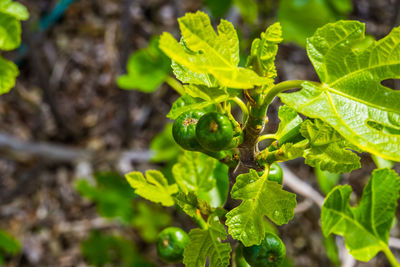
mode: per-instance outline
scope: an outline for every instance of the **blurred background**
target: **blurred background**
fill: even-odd
[[[157,259],[154,242],[160,230],[170,225],[179,226],[188,231],[195,226],[189,218],[175,208],[165,209],[138,198],[124,180],[123,174],[133,170],[160,169],[167,175],[180,150],[174,145],[166,115],[178,95],[173,89],[176,83],[171,72],[169,60],[158,50],[156,37],[165,30],[179,38],[177,18],[200,9],[210,15],[215,26],[221,17],[231,21],[238,30],[241,50],[241,62],[245,62],[252,40],[274,22],[280,21],[284,31],[284,44],[280,46],[276,62],[278,73],[277,81],[295,79],[317,80],[316,75],[305,51],[306,38],[312,35],[317,27],[339,19],[355,19],[366,23],[366,31],[371,37],[379,39],[400,23],[400,0],[200,0],[21,0],[30,13],[30,18],[22,23],[22,42],[20,48],[12,52],[2,53],[4,57],[17,63],[20,70],[16,85],[9,93],[0,96],[0,265],[10,266],[167,266]],[[288,266],[339,266],[344,262],[339,259],[342,249],[333,238],[326,239],[322,236],[319,223],[320,209],[298,195],[298,203],[303,204],[291,222],[278,229],[287,248]],[[327,178],[328,174],[319,174],[299,160],[290,163],[290,168],[303,180],[323,194],[338,183],[349,183],[359,196],[375,164],[368,155],[362,155],[363,168],[349,174]],[[368,263],[350,262],[351,266],[388,266],[384,257],[379,255]],[[269,110],[270,118],[275,118],[279,104],[277,100]],[[277,128],[278,119],[272,119],[267,128],[271,131]],[[391,236],[400,235],[396,226]],[[399,85],[394,83],[387,85],[399,90]],[[317,182],[321,175],[325,177],[324,182]]]

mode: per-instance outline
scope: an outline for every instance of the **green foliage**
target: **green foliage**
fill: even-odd
[[[224,226],[220,222],[224,221],[232,238],[242,242],[244,246],[259,246],[271,227],[267,218],[278,226],[287,223],[293,217],[296,204],[296,195],[283,190],[279,179],[270,182],[267,170],[260,177],[255,169],[271,169],[278,162],[304,157],[307,164],[315,167],[322,191],[326,193],[337,183],[341,173],[348,172],[361,167],[360,158],[355,152],[368,152],[388,160],[397,160],[400,155],[400,92],[387,88],[380,83],[384,80],[400,78],[400,53],[397,48],[400,41],[400,27],[378,42],[364,35],[364,24],[352,21],[342,21],[322,26],[307,42],[307,53],[322,82],[300,81],[286,81],[273,85],[277,74],[274,62],[282,36],[280,23],[273,24],[252,43],[251,52],[245,67],[238,67],[239,59],[238,36],[232,24],[222,19],[215,32],[207,15],[201,12],[187,14],[178,20],[182,36],[179,42],[168,33],[162,33],[158,46],[172,61],[171,66],[176,77],[184,84],[179,91],[181,97],[176,100],[167,116],[180,126],[191,126],[190,131],[174,130],[174,137],[183,148],[200,152],[181,151],[169,145],[170,132],[156,142],[155,150],[159,151],[158,160],[170,160],[174,162],[169,181],[158,171],[147,171],[145,176],[139,172],[127,173],[126,178],[137,194],[151,201],[168,206],[176,204],[201,227],[189,233],[190,241],[185,248],[183,262],[188,266],[204,266],[208,260],[210,266],[228,266],[231,251]],[[337,233],[345,237],[346,245],[357,259],[367,260],[382,250],[393,265],[395,260],[387,246],[388,236],[398,197],[398,177],[392,170],[375,171],[365,190],[359,206],[349,207],[350,186],[335,187],[328,196],[322,211],[323,234]],[[295,0],[286,7],[286,11],[299,7],[301,12],[292,12],[290,22],[302,26],[299,22],[315,10],[319,15],[332,14],[332,20],[349,11],[349,1]],[[278,115],[281,122],[276,133],[260,136],[267,120],[266,113],[270,104],[278,94],[286,105],[280,108]],[[222,124],[211,122],[200,128],[202,120],[209,114],[224,116],[229,127],[229,142],[202,142],[222,128]],[[224,205],[228,192],[228,166],[230,183],[236,181],[230,192],[232,198],[243,201],[237,207],[231,199]],[[304,27],[294,41],[301,41],[314,24],[323,23],[323,20],[310,21],[310,27]],[[327,240],[327,250],[333,262],[337,259],[334,241]],[[207,114],[182,122],[180,117],[194,111]],[[187,134],[199,147],[182,143],[179,134]],[[243,119],[238,121],[232,109],[233,102],[241,108]],[[267,149],[259,151],[258,143],[266,139],[274,139]],[[234,3],[250,10],[251,6],[241,0]],[[302,88],[283,95],[285,90]],[[164,146],[167,154],[161,157]]]
[[[21,29],[20,20],[26,20],[29,18],[29,14],[26,8],[21,4],[17,2],[13,2],[12,0],[1,0],[0,3],[0,39],[0,49],[7,51],[15,49],[20,45],[21,39]]]
[[[97,210],[101,216],[108,218],[117,218],[126,224],[130,224],[134,216],[133,205],[134,194],[125,179],[119,174],[112,172],[101,172],[95,173],[94,177],[96,181],[96,185],[91,185],[87,180],[83,179],[78,180],[76,184],[76,188],[79,193],[97,204]]]
[[[212,110],[212,106],[211,108],[209,107],[213,105],[227,100],[230,98],[229,95],[225,94],[219,96],[209,101],[204,101],[198,98],[195,98],[189,95],[190,94],[185,94],[177,99],[173,104],[171,109],[167,115],[167,118],[173,119],[177,119],[182,113],[192,110],[202,110],[206,111],[208,110]]]
[[[223,16],[227,13],[231,6],[232,2],[232,0],[217,0],[219,1],[211,0],[204,0],[203,2],[206,7],[210,10],[212,16],[218,18],[219,18]]]
[[[159,37],[155,37],[150,40],[148,47],[135,51],[129,58],[127,64],[127,70],[128,74],[122,75],[118,77],[117,82],[118,86],[123,89],[133,89],[148,93],[155,91],[165,80],[171,71],[170,61],[158,47],[159,41]]]
[[[301,133],[309,142],[310,147],[304,151],[304,157],[308,165],[315,167],[319,167],[320,169],[335,173],[342,172],[348,172],[361,167],[360,158],[353,152],[347,149],[354,149],[354,146],[346,140],[336,131],[332,127],[317,118],[314,122],[307,120],[303,122],[300,129]]]
[[[344,19],[348,13],[352,11],[352,4],[351,0],[279,0],[278,14],[277,14],[279,22],[283,25],[283,37],[286,42],[294,42],[302,46],[306,46],[306,38],[310,37],[318,28],[330,22],[333,22],[340,19]]]
[[[394,28],[390,34],[361,51],[353,49],[353,44],[362,41],[364,37],[364,24],[353,21],[341,21],[336,23],[329,24],[317,30],[313,37],[308,39],[307,48],[308,55],[314,66],[322,83],[304,82],[301,91],[294,93],[280,95],[282,101],[304,115],[324,120],[349,141],[361,149],[380,156],[386,159],[398,160],[400,153],[400,92],[381,85],[382,80],[400,77],[400,52],[397,48],[400,41],[400,27]]]
[[[234,5],[237,7],[242,17],[245,22],[253,24],[256,23],[258,16],[258,6],[255,0],[233,0]]]
[[[0,56],[0,95],[6,93],[12,88],[13,88],[15,84],[15,80],[19,73],[17,66],[12,62],[4,59]]]
[[[279,23],[275,23],[270,26],[267,29],[264,33],[261,33],[260,38],[255,38],[252,43],[251,47],[251,51],[249,56],[247,60],[246,66],[253,70],[260,75],[268,77],[274,79],[276,76],[276,71],[274,62],[278,49],[278,45],[282,40],[282,31],[281,27]]]
[[[131,226],[138,230],[140,235],[145,241],[150,242],[155,241],[159,231],[170,224],[171,220],[169,214],[161,210],[157,207],[148,203],[136,201],[134,203],[135,196],[128,183],[121,175],[111,172],[100,172],[95,174],[96,185],[90,185],[88,181],[83,179],[77,181],[76,186],[78,192],[92,201],[96,204],[97,210],[100,215],[106,218],[119,220],[126,225]]]
[[[264,221],[266,216],[277,225],[281,225],[287,223],[294,215],[294,209],[297,203],[295,194],[282,190],[282,186],[275,182],[268,181],[267,176],[259,177],[255,170],[250,170],[250,173],[239,175],[236,180],[231,192],[232,198],[244,200],[239,206],[233,209],[226,214],[227,219],[226,223],[228,230],[232,237],[240,241],[246,246],[257,245],[261,243],[265,235],[265,230]]]
[[[167,226],[171,224],[171,216],[166,212],[162,210],[157,206],[142,202],[136,202],[136,205],[134,207],[134,216],[132,220],[131,225],[136,229],[137,229],[140,235],[144,241],[149,242],[153,242],[155,241],[160,230]]]
[[[321,224],[324,235],[327,236],[332,233],[344,236],[346,246],[349,250],[350,254],[356,259],[362,261],[368,261],[376,255],[380,250],[388,254],[388,242],[390,229],[392,225],[396,209],[399,196],[400,182],[400,178],[397,173],[389,169],[379,169],[374,171],[368,183],[365,187],[359,205],[355,207],[351,207],[349,203],[352,190],[348,185],[335,187],[328,195],[323,205],[321,215]]]
[[[182,35],[182,42],[178,43],[171,34],[165,32],[161,35],[160,42],[160,47],[163,52],[183,68],[192,71],[186,73],[195,73],[203,78],[196,78],[197,82],[189,81],[198,85],[199,79],[203,81],[199,84],[208,85],[208,77],[213,76],[220,86],[242,89],[273,82],[270,79],[258,76],[254,71],[236,66],[239,64],[239,44],[237,34],[232,24],[225,20],[221,20],[216,33],[212,27],[208,16],[199,11],[195,13],[188,13],[183,17],[178,19]],[[190,82],[177,75],[178,79],[185,83]]]
[[[340,261],[338,248],[336,244],[335,238],[334,236],[330,236],[326,237],[324,235],[323,239],[323,243],[325,250],[326,254],[328,258],[334,266],[339,266],[341,265],[341,261]]]
[[[192,229],[189,234],[190,241],[185,248],[183,256],[184,257],[183,262],[187,267],[196,267],[205,266],[208,257],[210,266],[217,267],[224,267],[229,265],[230,256],[231,248],[229,243],[220,243],[227,238],[227,234],[223,225],[216,221],[211,220],[208,225],[207,229]]]
[[[180,147],[175,142],[172,135],[172,123],[168,123],[165,127],[163,131],[153,138],[150,144],[150,149],[152,152],[151,161],[158,163],[159,162],[172,162],[176,160],[181,151]]]
[[[17,2],[13,2],[12,0],[0,0],[0,49],[6,51],[12,50],[16,48],[20,45],[21,41],[21,29],[20,20],[26,20],[29,18],[29,14],[26,8],[21,4]],[[0,95],[8,92],[15,84],[15,80],[19,73],[17,66],[13,62],[6,60],[0,56]]]
[[[145,172],[146,176],[145,178],[141,172],[133,172],[126,174],[126,178],[131,187],[135,189],[135,193],[146,199],[147,199],[153,202],[160,203],[165,206],[170,206],[174,205],[174,201],[172,195],[178,192],[178,188],[176,184],[168,185],[168,181],[160,171],[154,170],[149,170]]]
[[[8,254],[13,255],[17,254],[21,250],[21,246],[19,242],[12,236],[8,233],[6,231],[0,230],[0,258],[3,253],[5,253],[7,256]]]
[[[185,151],[183,155],[179,158],[177,163],[173,167],[173,174],[176,180],[176,182],[179,186],[181,191],[187,194],[190,190],[197,193],[202,191],[207,192],[211,190],[215,186],[215,182],[212,178],[212,174],[214,170],[216,161],[206,155],[201,153]]]
[[[134,243],[119,236],[106,234],[96,231],[92,231],[88,239],[82,243],[81,248],[83,256],[88,263],[94,266],[107,266],[130,267],[147,267],[154,266],[142,258],[136,250]]]
[[[303,120],[301,118],[295,110],[285,105],[284,105],[280,107],[278,112],[278,116],[280,120],[279,127],[277,131],[274,135],[274,138],[279,140],[280,139],[286,135],[292,130],[297,127],[301,124]]]
[[[196,152],[185,151],[179,158],[177,163],[173,167],[172,171],[176,182],[179,185],[180,191],[186,195],[193,191],[196,196],[208,202],[215,207],[222,205],[226,199],[228,187],[228,180],[227,167],[220,163],[216,160],[202,153]]]
[[[315,173],[319,186],[319,187],[324,195],[328,194],[338,183],[341,177],[341,173],[333,173],[326,171],[322,171],[319,167],[315,167],[317,168],[314,168]]]
[[[0,3],[0,11],[1,13],[9,15],[18,20],[26,20],[29,18],[29,14],[26,8],[21,4],[17,2],[13,2],[12,0],[1,0]]]

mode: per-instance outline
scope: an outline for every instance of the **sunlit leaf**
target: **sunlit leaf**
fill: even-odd
[[[163,33],[160,39],[160,48],[168,56],[178,64],[196,73],[212,75],[218,82],[219,86],[242,89],[251,88],[257,85],[271,83],[270,79],[261,77],[251,70],[238,67],[239,59],[239,44],[237,34],[232,24],[225,20],[221,20],[216,33],[213,28],[207,15],[199,11],[195,13],[188,13],[183,17],[178,19],[183,39],[185,45],[178,43],[170,33]]]
[[[178,192],[178,186],[175,184],[169,186],[166,179],[163,174],[159,171],[155,170],[147,170],[145,178],[141,172],[133,172],[126,174],[126,178],[131,187],[135,189],[135,193],[146,199],[147,199],[153,202],[160,203],[165,206],[170,206],[174,205],[174,200],[172,195]]]
[[[307,52],[321,80],[321,84],[305,81],[302,85],[303,89],[294,93],[280,94],[282,101],[304,115],[314,118],[319,118],[329,124],[351,143],[363,150],[390,160],[397,161],[400,157],[400,91],[395,91],[380,84],[383,80],[400,78],[400,51],[398,47],[400,43],[400,27],[394,28],[391,33],[384,38],[374,43],[361,51],[352,49],[354,44],[364,39],[364,24],[354,21],[341,21],[321,27],[308,41]]]
[[[399,196],[400,182],[400,178],[395,171],[388,169],[380,169],[374,171],[367,185],[365,186],[361,200],[358,206],[352,208],[349,203],[352,190],[349,185],[342,186],[338,186],[329,193],[323,205],[321,215],[321,224],[324,235],[327,236],[331,233],[344,236],[345,240],[345,244],[351,255],[356,259],[362,261],[368,261],[374,257],[379,251],[388,250],[389,233],[394,219]]]
[[[11,88],[15,87],[15,80],[19,73],[17,66],[12,62],[4,59],[0,56],[0,95],[9,92]]]
[[[256,171],[251,169],[249,173],[239,175],[236,179],[236,182],[231,191],[232,198],[243,200],[241,204],[226,214],[227,219],[226,223],[228,230],[232,237],[242,242],[245,246],[258,245],[264,239],[265,233],[264,221],[266,216],[277,225],[281,225],[287,223],[293,218],[296,205],[296,195],[283,190],[280,184],[268,180],[267,176],[263,177],[259,177]]]
[[[0,49],[8,51],[8,50],[12,50],[16,48],[20,45],[21,39],[21,26],[19,20],[10,15],[3,13],[0,12]]]
[[[249,67],[261,75],[272,78],[272,79],[276,77],[276,71],[274,62],[278,49],[278,45],[282,40],[282,31],[281,27],[279,23],[275,23],[268,27],[266,31],[261,34],[260,38],[255,38],[252,43],[250,55],[247,60],[246,66]]]
[[[278,112],[278,116],[280,120],[279,127],[276,133],[275,134],[275,138],[278,139],[282,138],[284,136],[296,127],[297,127],[302,123],[302,119],[301,118],[295,110],[285,105],[280,107]]]

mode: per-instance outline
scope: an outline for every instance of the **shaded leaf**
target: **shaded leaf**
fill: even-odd
[[[179,193],[175,195],[175,201],[176,203],[185,213],[191,217],[195,217],[198,206],[198,199],[196,194],[192,191],[186,194],[182,192],[177,192]]]
[[[123,267],[148,267],[153,265],[148,262],[138,253],[134,243],[119,236],[100,233],[99,231],[92,231],[88,239],[81,243],[81,247],[82,255],[89,264],[96,266],[107,266],[109,265]]]
[[[130,89],[139,90],[143,92],[150,93],[156,90],[165,80],[171,71],[170,61],[158,47],[158,38],[153,38],[149,43],[148,47],[135,51],[137,52],[132,53],[127,62],[127,74],[119,76],[117,80],[118,86],[123,89]]]
[[[400,182],[400,178],[395,171],[388,169],[380,169],[374,171],[367,185],[365,186],[361,200],[357,207],[351,207],[349,203],[352,190],[348,185],[335,187],[328,195],[322,207],[321,216],[322,231],[326,237],[332,233],[345,237],[345,244],[351,255],[356,259],[362,261],[368,261],[376,255],[380,250],[388,250],[389,233],[394,218],[399,196]]]
[[[317,118],[314,122],[307,120],[302,123],[300,131],[303,136],[308,139],[310,148],[306,149],[304,152],[305,163],[314,167],[318,167],[322,170],[325,170],[333,173],[348,172],[357,169],[361,167],[360,158],[359,156],[349,149],[354,149],[354,146],[346,140],[336,131],[332,127]]]
[[[170,123],[165,126],[164,130],[153,138],[150,144],[150,148],[152,152],[151,161],[156,162],[170,162],[176,160],[181,150],[180,146],[174,141],[172,134],[172,123]]]
[[[170,225],[171,221],[171,216],[158,206],[154,204],[147,203],[141,202],[135,202],[134,216],[131,223],[134,228],[139,230],[139,233],[143,240],[147,242],[155,242],[161,230]]]
[[[183,257],[183,263],[188,267],[199,267],[206,266],[206,261],[208,257],[209,260],[209,265],[215,267],[224,267],[229,265],[231,248],[229,243],[220,243],[227,238],[227,234],[223,225],[215,221],[211,221],[207,229],[202,230],[200,229],[192,229],[189,234],[190,242],[186,246],[184,250]]]
[[[310,37],[320,27],[330,22],[336,21],[340,19],[344,19],[348,13],[352,11],[352,4],[351,0],[304,0],[300,1],[286,0],[279,0],[278,14],[277,14],[279,22],[282,24],[283,30],[283,37],[286,42],[294,42],[302,46],[306,46],[306,38]]]
[[[177,163],[173,167],[173,174],[176,182],[179,186],[181,190],[187,194],[190,191],[195,191],[196,193],[200,191],[207,192],[211,190],[215,185],[215,181],[212,176],[215,166],[216,160],[200,152],[185,151],[179,158]]]
[[[21,246],[19,242],[12,236],[8,233],[6,231],[0,230],[0,251],[3,251],[9,254],[15,255],[16,254],[21,250]]]
[[[248,23],[254,23],[257,21],[258,13],[258,8],[257,3],[253,0],[233,0],[234,5],[237,7],[244,21]]]

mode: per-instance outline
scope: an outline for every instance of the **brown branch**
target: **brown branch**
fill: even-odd
[[[35,142],[25,141],[18,139],[9,135],[0,133],[0,150],[3,154],[15,159],[24,161],[31,158],[36,159],[44,159],[53,162],[73,162],[86,161],[93,162],[99,160],[103,153],[107,155],[103,156],[108,160],[112,161],[116,161],[116,163],[123,161],[127,161],[146,162],[150,160],[151,155],[151,151],[147,150],[143,151],[102,151],[98,151],[86,149],[75,148],[63,145],[43,142],[39,143]]]

